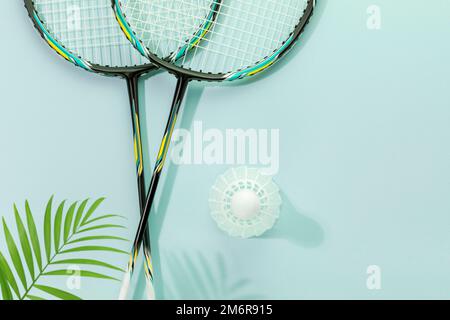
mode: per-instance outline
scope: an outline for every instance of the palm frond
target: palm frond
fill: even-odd
[[[50,262],[51,254],[51,223],[52,211],[53,195],[48,202],[46,207],[44,219],[44,235],[45,247],[47,262],[48,263]]]
[[[61,250],[60,253],[71,253],[75,252],[92,251],[98,251],[113,252],[117,253],[128,254],[126,251],[118,249],[112,247],[102,246],[79,246],[81,247],[76,247],[65,250]]]
[[[19,252],[19,251],[12,235],[8,227],[7,226],[5,219],[3,218],[2,220],[3,224],[3,228],[6,242],[13,264],[21,282],[25,290],[27,287],[27,282],[25,272]]]
[[[122,272],[126,271],[125,270],[112,265],[98,260],[92,259],[66,259],[62,260],[54,261],[53,264],[74,265],[72,264],[81,265],[101,266],[103,267],[115,270]]]
[[[78,208],[73,225],[73,233],[75,233],[81,222],[81,220],[83,217],[85,209],[89,201],[89,199],[85,199],[80,205]]]
[[[94,226],[87,228],[79,230],[78,229],[78,233],[83,233],[100,229],[106,229],[115,228],[124,229],[125,227],[121,225],[115,224],[103,224],[105,225],[100,225]]]
[[[20,292],[16,281],[14,277],[14,275],[10,267],[9,266],[7,261],[1,252],[0,253],[0,275],[5,279],[7,283],[13,290],[17,297],[20,297]]]
[[[64,208],[66,200],[64,200],[58,207],[54,220],[54,248],[56,252],[58,252],[60,247],[61,229],[62,222],[64,210]]]
[[[36,226],[28,201],[26,201],[25,204],[26,213],[28,229],[30,237],[31,242],[36,259],[37,264],[40,271],[42,271],[42,258],[39,239]]]
[[[1,273],[0,274],[0,287],[3,299],[4,300],[12,300],[13,298],[13,296],[9,285],[5,276]]]
[[[101,198],[97,200],[91,205],[91,206],[87,212],[82,219],[81,224],[82,225],[84,225],[86,221],[90,220],[89,219],[98,207],[105,199],[106,198]]]
[[[116,236],[86,236],[88,237],[83,237],[72,240],[67,242],[67,244],[72,244],[76,243],[81,242],[96,240],[113,240],[124,241],[128,241],[128,239]]]
[[[92,223],[97,222],[100,220],[108,219],[113,218],[121,218],[126,219],[126,217],[119,215],[115,215],[111,214],[109,215],[105,215],[94,218],[87,221],[82,225],[85,226]]]
[[[70,292],[45,284],[47,277],[76,276],[99,279],[117,281],[119,276],[110,275],[109,272],[123,272],[122,269],[100,260],[81,257],[74,257],[74,255],[90,252],[109,252],[121,254],[128,254],[112,245],[111,241],[129,241],[126,239],[108,234],[97,234],[102,231],[111,233],[110,229],[123,229],[124,225],[108,222],[122,216],[116,215],[106,215],[95,217],[95,213],[106,198],[96,199],[88,209],[89,199],[74,202],[65,210],[66,200],[59,203],[55,213],[53,214],[54,197],[52,196],[47,203],[43,220],[42,234],[39,235],[34,217],[28,201],[25,202],[26,226],[16,205],[14,205],[14,212],[18,241],[16,241],[4,218],[2,220],[4,237],[6,241],[10,263],[0,251],[0,287],[3,300],[16,299],[41,300],[48,296],[66,300],[77,300],[81,298]],[[84,269],[70,270],[71,265],[82,265]],[[87,269],[90,267],[105,269],[106,273]],[[100,245],[95,242],[108,240],[108,246]],[[66,254],[71,254],[70,258],[64,258]],[[103,220],[105,224],[95,224]],[[95,230],[96,234],[88,235]]]
[[[35,276],[34,267],[34,263],[33,256],[31,250],[31,245],[27,235],[26,229],[18,212],[16,205],[14,205],[14,210],[16,222],[17,229],[22,250],[24,254],[25,261],[28,267],[31,277],[33,281]]]
[[[30,300],[45,300],[45,299],[40,297],[28,294],[26,297],[27,298]]]
[[[68,242],[67,241],[69,237],[72,225],[74,215],[77,202],[74,202],[70,207],[66,215],[66,216],[64,224],[64,234],[63,236],[64,242]]]
[[[112,277],[98,273],[84,270],[78,270],[80,271],[76,271],[76,275],[84,277],[90,277],[94,278],[107,279],[119,281],[117,278]],[[66,269],[62,269],[64,270],[55,270],[43,273],[42,276],[50,276],[55,275],[62,276],[66,276],[72,273],[72,272]]]
[[[68,292],[52,287],[41,285],[35,285],[36,288],[51,295],[61,299],[64,300],[81,300],[81,298]]]

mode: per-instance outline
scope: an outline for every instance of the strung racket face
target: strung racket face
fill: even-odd
[[[254,75],[268,68],[280,59],[293,45],[300,36],[313,12],[316,0],[155,0],[114,0],[116,13],[125,21],[122,27],[142,54],[146,55],[152,62],[178,74],[204,80],[235,80]],[[197,41],[199,26],[208,25],[209,32],[204,34],[202,41]],[[177,52],[189,52],[181,58],[177,56]],[[174,8],[184,8],[175,12]]]
[[[126,38],[120,28],[111,9],[111,0],[25,0],[25,5],[34,24],[43,37],[54,50],[67,60],[84,69],[91,71],[105,73],[120,73],[132,68],[151,68],[149,61],[140,55]]]

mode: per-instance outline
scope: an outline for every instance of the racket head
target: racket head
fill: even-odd
[[[153,63],[164,68],[175,75],[199,80],[214,81],[231,81],[256,75],[272,66],[288,53],[304,31],[314,11],[316,0],[286,0],[282,2],[270,0],[165,0],[164,5],[154,0],[112,0],[117,19],[122,29],[137,49]],[[171,32],[179,16],[173,15],[171,24],[167,17],[172,12],[171,8],[187,2],[197,7],[197,18],[202,17],[203,21],[198,30],[204,31],[202,41],[196,41],[197,34],[188,34],[174,38]],[[176,60],[177,52],[190,45],[188,52],[183,58]],[[167,33],[165,41],[173,42],[168,46],[161,46],[158,37]],[[207,7],[210,15],[204,15]]]
[[[125,76],[137,73],[149,72],[158,68],[139,53],[125,37],[116,22],[112,12],[109,0],[74,0],[70,1],[56,0],[24,0],[24,5],[35,28],[52,49],[62,57],[76,66],[90,72],[98,73],[109,76]],[[96,30],[95,26],[100,20],[101,24]],[[72,29],[69,24],[73,24]]]

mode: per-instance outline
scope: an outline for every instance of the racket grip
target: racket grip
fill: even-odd
[[[146,292],[147,300],[154,300],[156,299],[155,294],[155,292],[152,281],[151,280],[147,278],[146,285]]]
[[[118,300],[127,300],[128,295],[130,287],[131,281],[131,272],[129,271],[127,271],[124,276],[123,278],[121,287]]]

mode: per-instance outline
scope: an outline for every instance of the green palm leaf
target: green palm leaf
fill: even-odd
[[[47,286],[41,285],[35,285],[36,288],[49,294],[61,299],[66,300],[81,300],[81,298],[68,292],[55,288]]]
[[[92,223],[97,222],[101,220],[112,218],[121,218],[126,219],[126,217],[119,215],[115,215],[111,214],[109,215],[105,215],[95,218],[89,220],[84,223],[83,226],[85,226]]]
[[[41,254],[40,243],[34,219],[30,209],[28,201],[26,201],[25,204],[26,213],[28,229],[32,246],[35,254],[36,261],[38,265],[40,271],[42,271],[42,258]]]
[[[90,199],[85,199],[80,205],[77,211],[74,222],[73,227],[73,233],[75,233],[76,232],[79,225],[83,216],[83,214],[89,200]]]
[[[5,276],[4,275],[0,273],[0,284],[2,295],[3,300],[12,300],[13,298],[11,290]]]
[[[28,294],[27,296],[26,294],[26,298],[27,298],[31,300],[45,300],[45,299],[40,297]]]
[[[107,224],[103,225],[99,225],[83,229],[78,231],[78,233],[83,233],[95,230],[102,229],[113,228],[117,228],[124,229],[125,227],[121,225],[113,224]]]
[[[25,273],[19,252],[13,237],[7,226],[4,217],[3,220],[3,227],[5,235],[5,238],[7,245],[13,264],[20,279],[24,288],[27,288],[27,282]]]
[[[113,236],[87,236],[89,237],[84,237],[72,240],[68,242],[67,243],[67,244],[71,244],[88,241],[97,240],[114,240],[123,241],[127,241],[129,240],[121,237]]]
[[[61,228],[63,216],[63,212],[65,203],[65,199],[59,206],[56,213],[54,220],[54,240],[55,252],[58,253],[60,244]]]
[[[105,199],[106,198],[100,198],[94,202],[91,206],[86,214],[83,218],[81,223],[82,227],[89,219],[98,207]]]
[[[92,259],[63,259],[65,260],[60,260],[52,262],[52,264],[66,264],[71,265],[76,264],[96,266],[99,266],[119,271],[123,272],[124,270],[122,269],[107,263],[100,261]]]
[[[117,253],[128,254],[128,252],[118,249],[112,247],[102,246],[79,246],[81,247],[77,247],[65,250],[62,250],[61,253],[84,252],[82,251],[100,251],[113,252]]]
[[[116,278],[112,277],[98,273],[89,271],[81,270],[80,270],[76,272],[76,274],[82,277],[89,277],[93,278],[106,279],[120,281]],[[43,272],[43,276],[67,276],[68,274],[68,270],[64,269],[65,270],[56,270],[44,273]]]
[[[13,273],[6,260],[2,253],[0,251],[0,274],[4,276],[13,290],[17,297],[20,297],[20,293],[19,290],[18,285],[14,277]]]
[[[25,205],[27,227],[17,208],[14,204],[14,212],[21,252],[19,250],[13,235],[3,218],[3,231],[12,265],[15,270],[14,274],[7,259],[0,253],[0,290],[3,299],[12,299],[14,294],[20,299],[43,300],[40,294],[35,294],[32,290],[38,289],[54,297],[66,300],[80,299],[80,297],[55,287],[45,285],[42,280],[48,277],[61,276],[68,276],[67,269],[48,270],[49,266],[78,265],[93,266],[116,272],[124,272],[120,268],[99,260],[76,257],[68,259],[57,259],[60,255],[69,253],[73,256],[84,252],[99,251],[123,254],[128,253],[112,246],[103,246],[95,245],[95,241],[107,240],[114,241],[128,241],[127,239],[107,234],[99,234],[90,236],[80,237],[83,232],[98,231],[114,228],[125,228],[121,225],[108,223],[96,225],[95,222],[120,217],[116,215],[105,215],[94,218],[94,214],[105,198],[98,199],[86,210],[89,200],[83,200],[77,209],[78,202],[73,202],[67,210],[64,209],[66,201],[62,201],[58,206],[54,216],[52,215],[53,195],[47,203],[43,220],[43,248],[41,248],[38,232],[33,214],[27,200]],[[118,281],[117,277],[105,273],[82,270],[77,275],[84,277]],[[23,294],[19,288],[17,278],[24,288]],[[78,229],[87,223],[92,225],[81,230]],[[42,259],[42,251],[45,251],[46,263]],[[28,279],[33,280],[28,285]],[[27,270],[23,267],[27,264]],[[35,269],[35,262],[38,268]]]
[[[47,260],[47,263],[50,262],[51,252],[51,215],[52,209],[53,195],[48,202],[46,207],[44,221],[44,234],[45,248]]]
[[[18,211],[16,205],[14,205],[14,210],[17,228],[19,236],[19,238],[22,250],[25,260],[26,263],[30,272],[31,278],[33,281],[34,277],[34,265],[33,256],[30,243],[27,234],[26,230]]]
[[[65,243],[66,243],[69,237],[73,220],[74,215],[77,202],[74,202],[70,207],[66,215],[64,226],[64,234],[63,238]]]

